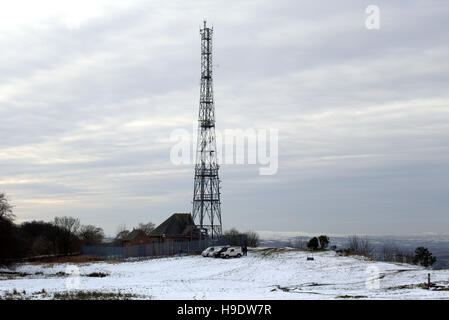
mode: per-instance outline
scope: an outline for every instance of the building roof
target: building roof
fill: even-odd
[[[166,220],[156,228],[150,232],[149,236],[155,236],[160,237],[164,235],[167,237],[178,236],[190,236],[191,233],[194,226],[194,222],[192,217],[190,213],[175,213]]]

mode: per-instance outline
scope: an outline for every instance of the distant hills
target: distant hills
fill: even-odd
[[[426,234],[422,235],[395,236],[389,235],[367,236],[374,248],[374,252],[380,253],[384,245],[387,244],[393,243],[402,250],[412,252],[418,247],[421,246],[428,248],[437,259],[437,262],[433,265],[433,269],[449,269],[449,235],[443,234]],[[307,234],[298,232],[298,236],[294,236],[295,232],[284,232],[258,231],[260,238],[260,245],[265,246],[282,247],[294,242],[296,238],[307,240],[314,236],[318,236],[321,234]],[[330,246],[335,245],[339,248],[345,248],[346,246],[348,236],[342,235],[331,235],[327,234],[330,238]]]

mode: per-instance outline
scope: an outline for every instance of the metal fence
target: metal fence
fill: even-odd
[[[246,245],[246,237],[239,236],[241,237],[223,237],[215,239],[206,239],[190,241],[174,241],[159,243],[152,243],[129,246],[96,245],[92,246],[82,246],[82,254],[101,257],[105,259],[121,259],[133,257],[168,256],[186,254],[197,254],[202,252],[206,248],[211,246],[228,245]]]

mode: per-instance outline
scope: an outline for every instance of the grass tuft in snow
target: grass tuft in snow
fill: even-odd
[[[86,274],[83,276],[92,277],[101,277],[99,278],[105,277],[110,275],[108,273],[100,272],[91,272],[93,273]]]
[[[134,294],[128,293],[121,293],[120,291],[117,293],[112,292],[90,291],[68,291],[66,292],[54,293],[53,298],[55,300],[128,300],[134,298],[138,298],[138,296]]]

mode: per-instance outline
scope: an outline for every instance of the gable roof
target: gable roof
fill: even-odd
[[[175,236],[190,236],[192,230],[194,226],[194,222],[192,217],[190,213],[175,213],[166,220],[151,232],[150,232],[149,236],[155,236],[160,237],[164,234],[166,237]]]

